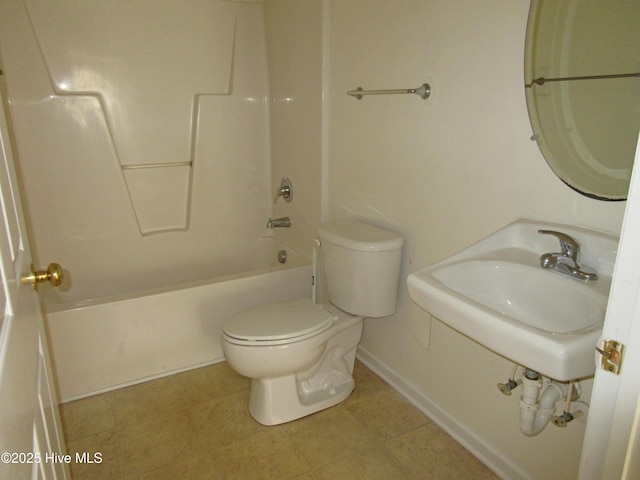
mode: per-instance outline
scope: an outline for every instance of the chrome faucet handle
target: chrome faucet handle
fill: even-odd
[[[283,177],[279,188],[276,192],[273,203],[275,204],[280,196],[284,198],[286,202],[291,202],[293,194],[293,187],[291,182],[289,178]]]
[[[580,245],[575,239],[568,235],[564,233],[556,231],[550,230],[546,230],[542,229],[537,232],[541,234],[546,234],[555,236],[559,239],[561,250],[561,254],[564,256],[572,259],[577,267],[579,267],[579,263],[578,258],[580,251]]]
[[[545,253],[540,256],[540,265],[544,268],[550,269],[577,279],[585,281],[596,281],[599,277],[598,272],[594,269],[587,266],[581,266],[579,262],[580,244],[570,236],[560,232],[549,230],[538,230],[538,233],[554,235],[559,239],[561,248],[561,253]]]

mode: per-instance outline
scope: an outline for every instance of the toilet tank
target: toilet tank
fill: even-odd
[[[334,305],[351,314],[366,317],[383,317],[393,314],[396,308],[403,238],[389,231],[361,222],[346,220],[323,222],[318,228],[321,245],[322,258],[326,280],[329,299]]]

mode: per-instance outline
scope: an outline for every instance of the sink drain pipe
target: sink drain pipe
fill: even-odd
[[[563,397],[568,397],[567,385],[553,380],[547,385],[541,396],[540,393],[542,386],[542,377],[536,372],[526,368],[522,381],[523,391],[520,402],[520,426],[522,433],[528,436],[534,436],[541,432],[554,414],[556,402]]]

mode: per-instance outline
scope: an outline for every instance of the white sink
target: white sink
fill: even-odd
[[[595,371],[595,348],[602,329],[618,242],[617,236],[581,228],[520,219],[468,248],[436,264],[411,274],[407,280],[410,297],[420,306],[446,324],[495,352],[521,365],[557,380],[564,381],[592,376]],[[539,257],[544,253],[560,251],[557,238],[537,233],[539,229],[554,230],[570,235],[581,244],[580,264],[596,268],[600,279],[588,282],[540,267]]]

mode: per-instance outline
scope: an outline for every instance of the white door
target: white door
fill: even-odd
[[[639,139],[632,179],[623,224],[611,292],[603,332],[604,339],[617,341],[625,345],[620,374],[616,375],[599,368],[596,373],[580,468],[580,480],[635,480],[640,479],[640,280],[640,202],[640,143]]]
[[[0,74],[0,195],[0,279],[2,283],[0,291],[0,479],[20,480],[25,479],[70,479],[69,468],[64,459],[64,445],[60,423],[57,399],[52,379],[43,320],[37,295],[30,285],[19,280],[30,275],[31,255],[15,172],[4,105],[4,80]]]

